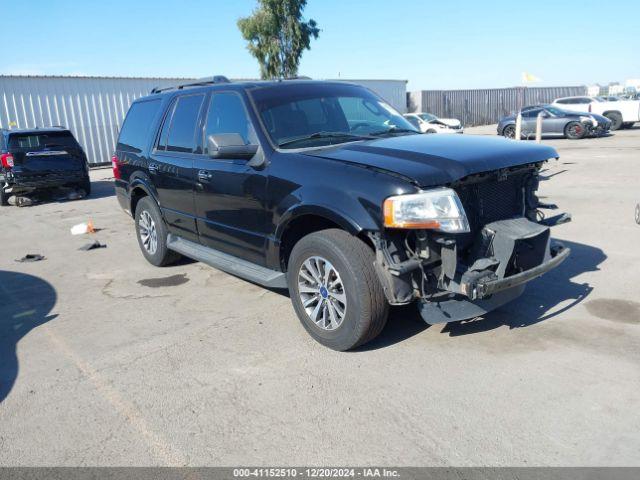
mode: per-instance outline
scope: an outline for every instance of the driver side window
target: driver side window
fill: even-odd
[[[208,155],[207,140],[208,135],[227,134],[234,133],[239,135],[244,141],[246,145],[254,144],[258,144],[258,140],[254,129],[241,98],[238,94],[231,92],[223,92],[221,93],[214,93],[211,97],[207,115],[204,139],[204,153]]]

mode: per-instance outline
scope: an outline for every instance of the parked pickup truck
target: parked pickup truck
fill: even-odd
[[[584,113],[588,112],[598,114],[608,118],[611,122],[611,130],[617,130],[621,128],[630,128],[636,122],[640,121],[640,100],[626,100],[610,101],[597,97],[578,96],[574,97],[565,97],[554,100],[553,104],[559,108]]]
[[[386,323],[389,306],[416,303],[424,320],[431,324],[456,321],[481,316],[520,296],[529,281],[558,266],[569,254],[569,249],[551,240],[549,227],[569,219],[563,214],[542,220],[541,209],[555,206],[541,204],[536,195],[539,171],[547,160],[559,157],[552,147],[487,137],[420,134],[409,122],[374,93],[358,85],[306,80],[231,83],[222,76],[169,89],[157,90],[133,103],[124,122],[113,159],[117,198],[123,209],[134,215],[137,237],[143,256],[155,266],[168,265],[182,254],[271,289],[288,288],[293,307],[303,326],[318,342],[337,350],[348,350],[376,338]]]
[[[88,165],[86,155],[69,130],[62,127],[47,128],[0,130],[0,205],[6,206],[11,196],[26,195],[35,192],[55,189],[61,187],[69,187],[83,190],[85,195],[89,195],[91,190]]]

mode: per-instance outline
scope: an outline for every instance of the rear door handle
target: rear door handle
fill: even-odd
[[[198,178],[201,182],[205,182],[209,181],[212,177],[213,175],[208,171],[204,170],[200,170],[198,173]]]
[[[154,163],[152,163],[148,165],[148,169],[150,173],[157,173],[158,169],[158,165]]]

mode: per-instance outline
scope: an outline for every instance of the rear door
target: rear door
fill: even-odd
[[[193,93],[175,97],[167,112],[148,164],[149,174],[156,188],[161,209],[169,230],[171,232],[193,241],[198,240],[195,216],[194,193],[194,160],[201,152],[199,130],[201,112],[205,97],[205,93]]]
[[[8,151],[12,153],[14,158],[14,173],[23,180],[39,177],[53,176],[60,174],[81,173],[86,171],[86,158],[80,146],[70,132],[63,130],[59,131],[46,131],[34,133],[13,133],[8,136]]]

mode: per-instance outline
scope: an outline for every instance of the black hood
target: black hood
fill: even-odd
[[[467,135],[406,135],[369,141],[345,144],[332,148],[307,152],[307,155],[354,163],[396,173],[413,180],[419,185],[424,187],[448,184],[472,174],[490,171],[542,161],[552,158],[559,158],[556,149],[546,146],[501,138]]]

